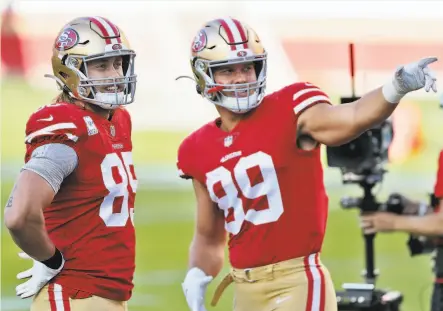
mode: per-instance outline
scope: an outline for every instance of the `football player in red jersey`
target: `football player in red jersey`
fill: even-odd
[[[82,17],[71,21],[63,27],[54,43],[52,60],[53,76],[62,91],[53,104],[42,107],[30,116],[26,126],[26,147],[25,164],[19,175],[5,210],[5,223],[15,242],[25,252],[20,256],[33,258],[33,268],[19,274],[18,278],[31,278],[16,287],[17,296],[25,298],[35,295],[30,310],[127,310],[127,300],[131,297],[135,264],[135,235],[133,223],[134,202],[137,185],[132,158],[131,127],[130,115],[124,107],[134,101],[136,82],[134,70],[135,55],[121,29],[104,17]]]
[[[183,141],[178,152],[178,167],[181,178],[192,178],[197,204],[196,226],[190,249],[189,270],[182,285],[187,302],[192,311],[205,311],[204,298],[208,284],[222,270],[227,230],[229,237],[229,256],[232,270],[217,289],[212,304],[216,303],[224,288],[231,283],[235,283],[234,311],[300,310],[313,311],[337,309],[335,293],[330,276],[319,257],[326,227],[328,200],[324,186],[319,144],[339,145],[347,142],[389,117],[403,96],[409,92],[423,88],[436,91],[435,77],[427,66],[437,58],[427,58],[398,68],[391,80],[352,103],[332,107],[328,96],[318,87],[310,83],[295,83],[265,97],[267,54],[255,31],[238,20],[227,18],[209,21],[201,29],[192,43],[191,67],[197,84],[197,92],[214,104],[220,117],[196,130]]]

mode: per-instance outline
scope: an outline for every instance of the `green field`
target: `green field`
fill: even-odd
[[[144,174],[155,174],[162,170],[173,171],[176,149],[184,133],[137,132],[134,137],[134,159],[138,169],[139,179],[151,181],[140,184],[136,204],[137,252],[137,264],[134,297],[130,302],[130,310],[184,310],[188,310],[180,286],[186,271],[188,246],[192,236],[194,209],[194,197],[189,187],[159,187],[155,182],[156,176],[140,176]],[[361,282],[360,273],[364,265],[363,242],[358,226],[357,212],[341,210],[338,203],[341,196],[348,192],[357,193],[355,186],[350,190],[340,185],[340,181],[330,181],[338,176],[337,172],[326,170],[326,177],[330,199],[330,214],[327,233],[322,256],[323,262],[329,267],[337,289],[345,282]],[[404,234],[378,235],[376,241],[376,264],[380,271],[378,286],[398,290],[404,293],[405,297],[403,310],[410,311],[428,310],[432,278],[429,255],[410,259],[405,243],[408,237]],[[12,185],[14,175],[10,173],[10,167],[18,169],[23,157],[24,124],[28,115],[39,106],[47,104],[53,94],[35,89],[19,80],[3,80],[1,92],[2,112],[1,116],[2,130],[1,148],[2,152],[2,172],[9,172],[2,175],[1,204],[5,204]],[[381,200],[393,189],[400,190],[415,198],[424,199],[427,190],[422,181],[432,184],[439,149],[438,136],[442,114],[435,103],[423,103],[423,116],[427,122],[425,126],[426,147],[422,154],[401,165],[391,166],[388,181],[380,193]],[[17,249],[12,242],[7,231],[2,229],[1,294],[2,310],[25,310],[29,303],[14,297],[15,287],[18,283],[14,276],[29,264],[17,259]],[[224,295],[216,309],[208,306],[208,310],[231,310],[232,300],[232,287]],[[210,287],[210,295],[221,276]]]

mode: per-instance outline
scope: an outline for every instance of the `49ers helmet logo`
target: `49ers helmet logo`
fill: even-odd
[[[112,46],[112,50],[118,50],[122,49],[122,45],[120,44],[115,44],[113,45]]]
[[[206,46],[207,42],[207,38],[206,34],[204,30],[201,30],[194,39],[193,43],[191,48],[194,53],[202,51]]]
[[[73,29],[72,28],[68,28],[63,30],[63,31],[59,36],[55,43],[55,48],[58,50],[62,51],[70,49],[74,47],[79,41],[79,36],[77,32]]]

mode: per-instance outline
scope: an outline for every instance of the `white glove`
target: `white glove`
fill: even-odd
[[[397,69],[392,80],[383,86],[382,90],[386,101],[396,104],[400,101],[403,96],[412,91],[418,90],[424,87],[426,92],[429,92],[431,88],[435,92],[437,92],[436,78],[434,73],[428,68],[428,65],[438,60],[437,57],[428,57],[420,60],[420,61],[401,66]]]
[[[190,269],[187,274],[183,283],[182,282],[182,287],[186,300],[191,311],[206,311],[204,300],[208,284],[213,280],[213,277],[205,274],[201,269],[195,267]]]
[[[50,268],[46,266],[40,262],[35,260],[25,253],[23,252],[18,254],[20,258],[33,260],[33,264],[32,268],[17,274],[17,279],[21,280],[22,279],[30,278],[29,280],[21,284],[16,287],[16,295],[23,299],[30,297],[34,295],[40,291],[47,283],[61,271],[65,262],[64,258],[61,265],[61,267],[55,270]]]

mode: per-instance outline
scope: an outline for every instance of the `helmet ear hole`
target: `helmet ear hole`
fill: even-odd
[[[199,95],[203,94],[202,93],[202,91],[200,85],[197,84],[196,86],[196,90]]]
[[[65,79],[66,81],[69,77],[69,75],[67,73],[60,71],[59,70],[59,75]]]
[[[62,71],[57,72],[59,73],[60,77],[62,77],[64,80],[62,85],[61,86],[59,82],[56,82],[60,89],[69,94],[71,91],[67,85],[66,86],[66,82],[69,78],[69,75],[66,73]]]

